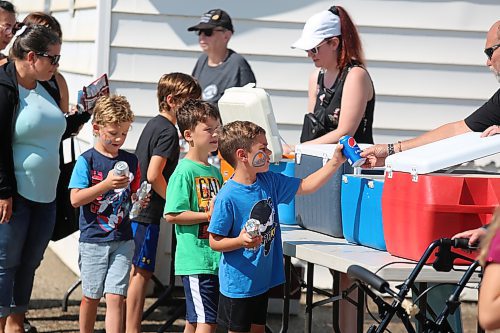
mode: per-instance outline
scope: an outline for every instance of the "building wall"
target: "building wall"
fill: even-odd
[[[144,124],[157,113],[156,84],[162,74],[175,71],[190,73],[200,53],[196,35],[185,28],[198,22],[200,14],[211,8],[225,8],[232,17],[236,31],[229,46],[245,56],[255,72],[258,86],[267,90],[271,97],[276,118],[283,136],[289,142],[296,144],[307,101],[307,79],[314,66],[303,51],[290,49],[290,45],[299,37],[304,21],[313,14],[332,5],[331,1],[300,1],[272,2],[261,0],[247,2],[211,1],[210,5],[203,5],[194,0],[178,2],[155,0],[38,0],[36,1],[14,1],[21,12],[50,9],[63,26],[64,40],[60,70],[68,78],[71,102],[76,100],[76,91],[102,72],[108,72],[113,90],[129,98],[137,118],[125,147],[133,150]],[[498,19],[500,4],[497,0],[455,1],[415,1],[401,0],[391,1],[352,0],[335,2],[346,8],[359,28],[364,45],[368,68],[374,82],[377,95],[375,122],[376,141],[383,142],[390,139],[413,136],[453,120],[463,119],[495,92],[499,86],[485,65],[485,57],[483,53],[485,34],[492,22]],[[107,45],[108,53],[100,57]],[[81,137],[88,137],[85,130]]]
[[[495,1],[441,2],[427,1],[351,1],[336,2],[346,7],[359,27],[365,47],[369,70],[374,82],[377,94],[375,124],[378,141],[382,141],[384,135],[411,136],[449,121],[461,119],[483,103],[497,88],[497,83],[484,65],[485,57],[483,53],[485,32],[496,18],[500,5]],[[135,111],[139,116],[137,128],[156,112],[155,84],[161,74],[173,71],[191,72],[199,52],[196,34],[186,31],[186,27],[196,23],[200,14],[210,8],[221,7],[227,10],[233,18],[236,31],[229,46],[246,57],[254,70],[258,85],[270,93],[277,121],[286,140],[292,142],[298,142],[298,132],[306,108],[307,80],[313,66],[303,51],[293,50],[289,46],[299,36],[305,19],[314,13],[330,6],[331,1],[287,1],[270,5],[268,1],[255,1],[246,3],[226,1],[215,1],[204,7],[195,1],[177,2],[121,0],[113,3],[110,70],[114,86],[120,92],[130,97],[137,104]]]

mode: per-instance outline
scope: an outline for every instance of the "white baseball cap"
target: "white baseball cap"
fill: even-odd
[[[304,26],[301,37],[290,47],[305,50],[309,50],[315,47],[325,39],[341,35],[340,18],[331,12],[332,11],[325,10],[314,15],[307,20]]]

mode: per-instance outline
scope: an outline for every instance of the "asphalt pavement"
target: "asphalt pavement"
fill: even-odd
[[[47,249],[44,260],[37,271],[28,317],[32,325],[36,327],[38,332],[78,332],[78,315],[81,292],[80,288],[76,288],[69,298],[67,311],[62,310],[62,299],[67,290],[78,278],[72,271],[67,268],[51,250]],[[142,332],[157,332],[165,322],[179,306],[179,301],[158,307],[143,323]],[[331,306],[323,306],[314,310],[313,325],[313,332],[329,332],[333,330],[332,321]],[[476,304],[472,302],[462,303],[462,310],[464,326],[464,332],[476,332]],[[289,333],[295,333],[304,332],[304,314],[305,310],[304,301],[304,293],[301,298],[298,314],[290,316]],[[103,301],[99,307],[96,325],[96,331],[104,332],[105,305]],[[268,316],[268,323],[273,332],[280,332],[281,322],[281,315],[277,314]],[[165,332],[182,332],[184,327],[184,319],[179,318]],[[405,332],[401,324],[397,322],[390,327],[392,333]],[[366,314],[365,319],[365,331],[373,321]],[[146,301],[146,306],[151,305],[156,299],[149,296]],[[369,306],[374,311],[373,306]]]

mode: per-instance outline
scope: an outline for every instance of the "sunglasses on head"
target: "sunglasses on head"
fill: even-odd
[[[485,49],[484,52],[490,61],[492,59],[493,53],[494,53],[496,49],[500,48],[500,44],[497,44]]]
[[[224,29],[201,29],[197,31],[198,36],[202,34],[202,32],[205,36],[209,37],[213,35],[214,31],[220,31],[222,32],[226,30]]]
[[[17,31],[21,29],[24,25],[22,22],[17,22],[13,25],[15,26],[6,26],[0,25],[0,27],[3,31],[6,35],[10,34],[14,35],[18,32]]]
[[[44,52],[35,52],[36,55],[50,59],[50,63],[53,65],[57,65],[59,62],[61,55],[50,55]]]

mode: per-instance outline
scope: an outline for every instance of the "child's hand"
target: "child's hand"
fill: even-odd
[[[346,160],[346,159],[342,152],[343,145],[341,144],[337,144],[333,155],[331,159],[331,160],[335,165],[339,165],[345,162]]]
[[[120,189],[125,188],[128,186],[129,182],[129,176],[125,175],[121,175],[119,176],[115,175],[114,170],[109,170],[108,175],[104,181],[108,186],[109,189]]]
[[[210,222],[211,217],[213,212],[214,207],[214,203],[216,196],[213,196],[209,202],[208,206],[208,210],[206,212],[208,215],[208,221]]]
[[[252,237],[246,232],[245,228],[243,228],[240,233],[241,234],[237,237],[241,240],[242,247],[249,249],[258,248],[262,242],[262,236],[258,236]]]
[[[149,204],[151,200],[151,195],[152,195],[150,191],[146,196],[141,202],[141,207],[142,209],[146,208]]]

